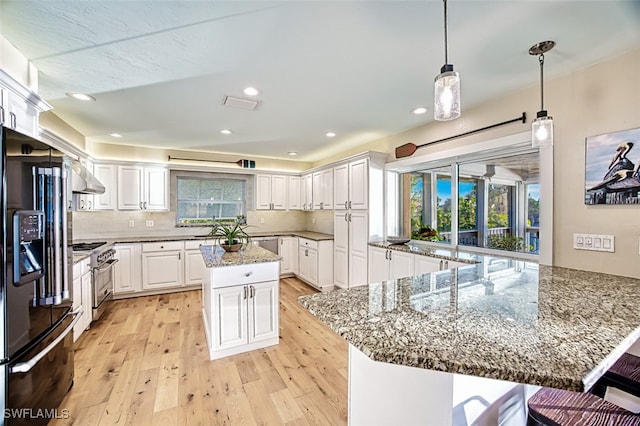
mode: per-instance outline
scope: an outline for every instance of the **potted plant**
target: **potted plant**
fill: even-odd
[[[250,240],[250,236],[245,232],[246,226],[243,227],[238,221],[224,222],[215,221],[208,236],[217,242],[224,250],[229,252],[238,251],[244,243],[248,243]]]

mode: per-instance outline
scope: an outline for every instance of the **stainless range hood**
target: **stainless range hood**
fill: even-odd
[[[72,190],[74,193],[95,194],[103,194],[105,191],[105,187],[92,173],[77,160],[73,160],[71,165],[72,175],[71,177],[72,181]]]

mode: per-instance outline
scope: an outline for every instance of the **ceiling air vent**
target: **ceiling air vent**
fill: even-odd
[[[230,96],[225,96],[223,101],[223,105],[234,108],[246,110],[255,110],[258,105],[258,101],[248,99],[244,99]]]

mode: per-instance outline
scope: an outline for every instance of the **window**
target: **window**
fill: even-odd
[[[214,220],[225,219],[235,219],[246,211],[245,205],[246,193],[246,184],[245,179],[191,177],[177,176],[177,225],[196,225],[211,224]]]

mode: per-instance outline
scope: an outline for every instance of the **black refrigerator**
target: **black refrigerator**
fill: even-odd
[[[0,424],[15,425],[45,424],[53,418],[64,418],[70,414],[60,403],[73,384],[73,352],[72,329],[79,315],[73,311],[70,291],[72,280],[71,217],[68,186],[69,163],[63,154],[44,143],[1,126],[2,157],[1,168],[1,191],[2,237],[1,252],[3,269],[0,296],[0,324],[1,342],[0,349],[3,415]]]

